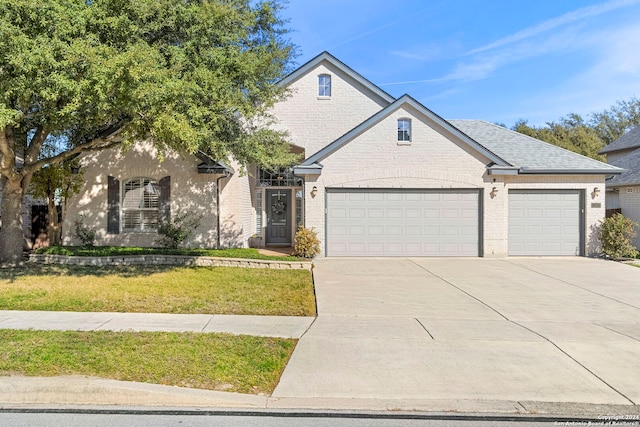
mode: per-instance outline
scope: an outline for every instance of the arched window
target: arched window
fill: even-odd
[[[318,76],[318,96],[323,97],[330,97],[331,95],[331,76],[327,74],[323,74]]]
[[[121,205],[122,213],[122,231],[156,231],[158,226],[159,216],[160,189],[157,181],[149,178],[137,177],[124,181],[122,189],[122,201]]]
[[[411,142],[411,120],[407,118],[398,119],[397,124],[398,135],[397,140],[399,142],[405,142],[403,143]]]

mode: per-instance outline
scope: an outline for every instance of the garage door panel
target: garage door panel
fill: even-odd
[[[509,227],[508,234],[510,255],[580,255],[582,242],[581,194],[578,190],[550,191],[520,191],[509,192]]]
[[[424,213],[423,216],[425,218],[440,218],[440,212],[439,210],[431,209],[424,209],[423,212]]]
[[[420,209],[412,208],[408,208],[410,209],[405,210],[406,218],[411,219],[417,219],[421,218],[421,213],[422,213]]]
[[[327,204],[327,255],[332,256],[479,256],[479,191],[458,191],[376,190],[337,190],[328,189]],[[358,192],[362,197],[335,197],[335,194],[349,194]],[[341,231],[345,229],[349,231],[347,236]],[[350,213],[359,212],[355,216]]]
[[[388,210],[387,208],[387,213],[386,217],[390,219],[398,219],[402,218],[402,209],[390,208]]]

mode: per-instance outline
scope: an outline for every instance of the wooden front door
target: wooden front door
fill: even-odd
[[[278,189],[274,190],[266,190],[266,211],[267,218],[266,245],[289,245],[292,243],[291,236],[291,216],[292,212],[291,201],[291,190],[283,190]]]

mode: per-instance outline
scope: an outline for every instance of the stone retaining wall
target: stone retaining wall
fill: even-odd
[[[62,264],[71,265],[94,266],[135,265],[162,265],[195,266],[233,267],[252,268],[283,269],[302,269],[311,270],[313,264],[309,261],[284,261],[251,259],[229,258],[198,256],[160,255],[103,256],[99,257],[66,256],[60,255],[31,254],[29,258],[30,262],[45,264]]]

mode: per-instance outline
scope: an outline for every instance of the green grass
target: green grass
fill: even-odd
[[[94,312],[106,311],[113,312],[200,313],[209,314],[289,315],[298,316],[314,316],[316,312],[311,273],[307,270],[280,270],[213,267],[129,266],[100,267],[29,264],[23,267],[0,269],[0,310],[40,310]]]
[[[219,334],[137,332],[81,332],[0,330],[0,375],[55,376],[76,374],[123,380],[224,391],[260,394],[270,394],[274,389],[295,345],[295,340]]]
[[[264,255],[254,248],[218,249],[191,249],[183,248],[175,249],[153,248],[131,247],[101,246],[91,247],[69,246],[55,246],[36,250],[35,253],[42,254],[74,256],[116,256],[157,254],[166,255],[202,256],[253,259],[270,260],[293,261],[299,261],[303,259],[290,256],[276,256]]]

